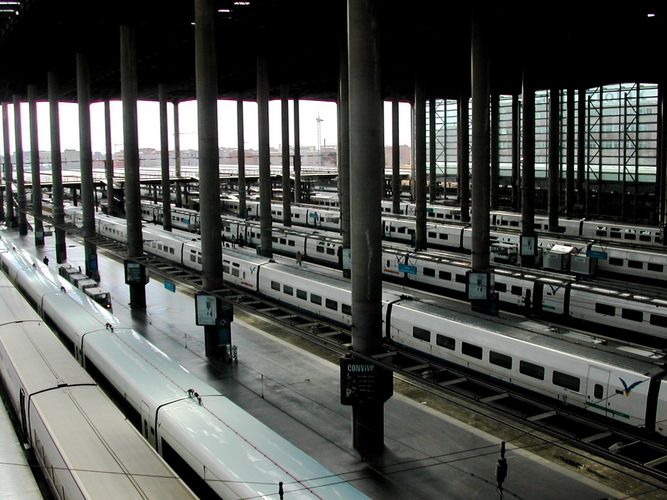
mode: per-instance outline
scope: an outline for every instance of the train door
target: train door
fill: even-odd
[[[142,428],[142,433],[147,440],[151,442],[149,438],[150,418],[148,405],[142,400],[141,408]]]
[[[590,366],[588,372],[586,396],[586,403],[589,409],[606,416],[611,403],[608,392],[610,375],[610,371],[596,367]]]
[[[533,288],[532,307],[535,312],[539,312],[542,311],[543,300],[544,294],[544,283],[538,280],[535,280]],[[528,287],[525,292],[527,297],[529,297],[530,290]],[[527,309],[531,306],[525,298],[525,304]]]

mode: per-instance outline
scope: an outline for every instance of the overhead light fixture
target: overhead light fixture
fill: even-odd
[[[20,5],[20,2],[18,1],[0,0],[0,6],[19,5]]]
[[[652,18],[656,16],[656,14],[654,13],[647,13],[647,17],[650,18]]]
[[[234,5],[243,6],[245,6],[250,5],[250,1],[242,1],[238,0],[234,2]]]
[[[218,9],[218,13],[231,13],[231,9],[223,8],[225,9]]]

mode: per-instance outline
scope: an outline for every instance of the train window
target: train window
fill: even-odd
[[[299,213],[295,213],[291,215],[295,218],[300,218],[300,214]]]
[[[496,282],[494,285],[494,287],[495,291],[500,292],[505,292],[507,291],[507,287],[505,283]]]
[[[639,261],[632,260],[628,260],[628,267],[631,268],[638,269],[642,269],[643,267],[643,263]]]
[[[406,228],[404,227],[399,227],[398,230],[398,232],[404,234],[406,232]]]
[[[604,394],[604,390],[602,385],[598,384],[594,384],[594,395],[595,399],[599,400],[603,398]]]
[[[450,214],[445,214],[445,219],[450,219],[450,220],[452,219],[452,215]]]
[[[316,246],[316,251],[319,253],[324,253],[324,248],[322,246],[318,246],[317,248]]]
[[[174,248],[169,247],[171,248],[169,248],[169,253],[173,255],[175,254],[175,252]]]
[[[280,291],[281,287],[281,284],[275,281],[271,281],[271,288],[274,290]]]
[[[435,270],[430,268],[423,268],[423,275],[431,277],[434,277],[435,275]]]
[[[443,214],[441,213],[436,213],[436,217],[439,218],[443,218]]]
[[[607,231],[605,227],[598,227],[596,230],[596,236],[606,237],[607,233]]]
[[[441,234],[443,233],[439,234],[439,239],[444,240],[448,240],[448,234]]]
[[[511,288],[511,294],[514,295],[518,295],[518,296],[522,295],[522,287],[514,285],[512,285]]]
[[[240,274],[239,269],[236,268],[232,268],[232,272],[231,274],[235,277],[239,277]]]
[[[647,268],[649,271],[658,272],[663,272],[664,270],[664,266],[660,264],[651,263],[647,263]]]
[[[520,362],[519,369],[520,373],[527,376],[541,380],[545,379],[544,378],[544,367],[525,361],[521,360]]]
[[[338,305],[337,301],[330,299],[326,298],[328,299],[325,299],[325,304],[326,308],[336,311],[338,310]]]
[[[295,241],[292,240],[288,240],[288,246],[293,247],[295,246]]]
[[[408,229],[408,233],[411,235],[415,235],[416,233],[414,229]]]
[[[462,342],[462,354],[478,359],[482,359],[483,355],[483,351],[482,347],[471,344],[466,342]]]
[[[518,227],[519,225],[519,221],[510,221],[510,226],[514,227]]]
[[[656,326],[664,327],[667,328],[667,316],[663,316],[655,314],[651,314],[650,319],[650,324]]]
[[[453,350],[455,349],[455,339],[444,335],[438,334],[436,334],[436,343],[437,345],[448,349]]]
[[[327,252],[325,252],[329,255],[334,255],[335,253],[335,249],[333,248],[327,248]]]
[[[192,254],[190,256],[190,261],[192,262],[196,262],[196,255]]]
[[[427,330],[414,326],[413,327],[413,337],[424,341],[430,342],[431,332]]]
[[[493,351],[489,351],[489,362],[492,364],[508,369],[512,369],[512,357]]]
[[[341,307],[342,314],[351,315],[352,310],[350,305],[346,304],[342,304]]]
[[[389,260],[386,261],[386,266],[384,267],[389,268],[391,267],[391,261]]]
[[[621,238],[621,233],[620,229],[611,228],[609,236],[611,238]]]
[[[280,243],[281,245],[285,245],[287,244],[287,240],[284,238],[280,238]]]
[[[439,271],[439,278],[441,279],[450,281],[451,279],[451,273],[446,271]]]
[[[278,237],[272,237],[272,241],[273,243],[277,243],[278,241]]]
[[[621,317],[624,319],[632,320],[633,321],[642,322],[643,320],[643,313],[640,311],[638,311],[630,309],[622,309],[621,312]]]
[[[465,275],[457,274],[456,277],[456,282],[459,283],[466,283],[466,277]]]
[[[297,298],[304,300],[307,300],[307,292],[299,289],[297,289],[297,294],[296,292]]]
[[[437,237],[437,233],[435,232],[428,232],[428,238],[431,238],[436,239]]]
[[[610,257],[608,263],[609,261],[609,265],[616,266],[623,266],[624,260],[620,258]]]
[[[283,291],[284,293],[289,295],[293,295],[293,287],[287,285],[283,285]]]
[[[223,263],[223,273],[227,273],[228,275],[229,271],[229,265]]]
[[[553,374],[552,379],[553,384],[574,391],[579,392],[580,388],[580,378],[573,376],[560,372],[554,370]]]
[[[624,239],[629,240],[635,240],[636,238],[636,234],[632,233],[625,233],[624,238]]]
[[[595,312],[601,314],[611,316],[615,316],[615,308],[616,307],[605,304],[597,303],[595,305]]]
[[[321,296],[314,294],[311,293],[310,298],[311,303],[318,304],[316,305],[320,305],[322,304],[322,300]]]

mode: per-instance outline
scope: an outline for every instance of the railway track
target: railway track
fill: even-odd
[[[523,393],[512,387],[410,351],[387,342],[378,354],[369,357],[352,351],[355,356],[392,371],[396,379],[416,387],[448,402],[541,437],[544,441],[577,454],[584,452],[635,471],[639,480],[646,481],[645,475],[652,479],[651,486],[662,489],[667,487],[667,443],[654,440],[638,432],[614,427],[609,422],[594,418],[572,407]],[[230,286],[226,286],[212,292],[225,301],[249,313],[286,328],[290,333],[342,356],[351,352],[351,335],[349,330],[293,310],[267,299]],[[136,260],[148,267],[152,276],[158,276],[196,291],[203,290],[203,281],[201,275],[152,256],[145,255]],[[125,246],[117,242],[96,236],[93,242],[119,259],[127,258]]]

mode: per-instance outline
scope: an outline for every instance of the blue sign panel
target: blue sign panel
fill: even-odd
[[[601,251],[587,250],[586,255],[591,258],[596,259],[603,260],[607,260],[609,255],[605,252]]]
[[[416,275],[417,274],[417,270],[416,266],[414,266],[406,264],[399,264],[399,271],[404,273]]]
[[[176,287],[175,283],[165,280],[164,283],[164,288],[170,291],[175,293],[176,289]]]

